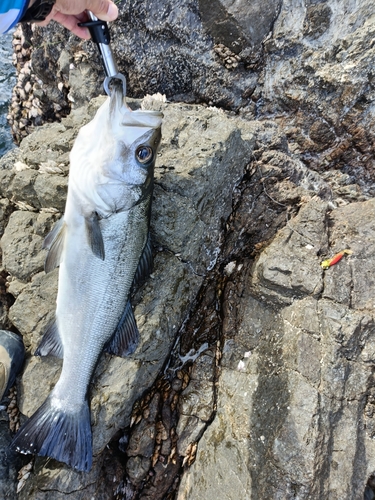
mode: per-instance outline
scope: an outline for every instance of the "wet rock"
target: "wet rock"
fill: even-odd
[[[189,384],[179,397],[179,421],[176,431],[179,437],[178,444],[178,451],[180,456],[185,457],[189,455],[191,443],[199,440],[202,433],[208,423],[212,419],[215,405],[214,398],[214,378],[215,370],[213,366],[216,362],[215,357],[211,352],[205,352],[205,354],[200,355],[194,365],[190,374]]]
[[[89,498],[101,498],[104,500],[109,500],[115,497],[118,478],[122,476],[124,472],[123,467],[116,452],[109,446],[106,451],[98,460],[94,460],[93,466],[90,472],[85,474],[80,473],[67,468],[61,469],[56,461],[52,460],[47,461],[37,458],[31,466],[29,471],[31,475],[23,483],[18,498],[22,499],[35,498],[39,498],[45,500],[51,498],[62,500],[68,496],[81,500]],[[33,481],[34,474],[38,478],[38,482]]]
[[[156,262],[153,277],[135,294],[136,314],[143,341],[138,351],[126,361],[103,356],[92,384],[92,411],[96,460],[91,475],[83,479],[56,463],[39,460],[23,490],[25,498],[35,495],[56,498],[56,490],[76,498],[105,493],[100,469],[109,439],[122,437],[124,467],[106,476],[113,486],[107,491],[126,499],[219,498],[253,499],[268,498],[332,499],[373,498],[375,414],[373,285],[374,151],[373,80],[375,23],[372,2],[297,1],[269,2],[215,2],[215,9],[204,0],[172,4],[168,1],[123,3],[119,20],[111,26],[114,50],[122,72],[127,74],[129,94],[137,96],[160,91],[171,101],[202,102],[239,112],[237,116],[222,113],[218,109],[165,104],[164,144],[157,165],[152,231],[155,237]],[[20,77],[14,111],[18,117],[21,92],[35,107],[35,123],[40,122],[39,107],[49,120],[65,110],[74,110],[62,123],[42,128],[23,142],[20,150],[1,159],[0,178],[3,241],[7,248],[13,239],[20,246],[4,250],[4,258],[14,274],[5,269],[3,280],[16,303],[1,316],[21,332],[28,350],[32,354],[53,312],[57,276],[45,277],[40,267],[43,260],[27,242],[40,241],[62,212],[69,151],[77,130],[101,102],[90,98],[100,93],[103,70],[92,42],[81,42],[54,25],[33,29],[32,74]],[[29,415],[50,390],[46,383],[40,390],[37,380],[44,375],[55,381],[60,366],[30,357],[21,386],[19,407]],[[347,247],[354,252],[324,272],[319,263]],[[26,136],[30,124],[22,122],[16,132]]]
[[[310,167],[320,171],[335,168],[351,175],[366,190],[373,193],[373,162],[371,157],[373,121],[372,104],[374,98],[368,72],[373,65],[374,52],[371,44],[374,34],[374,20],[369,3],[365,0],[350,6],[347,11],[343,8],[336,9],[335,2],[309,2],[306,6],[297,1],[291,0],[283,3],[280,13],[274,25],[273,35],[265,44],[264,84],[259,85],[260,115],[281,113],[280,121],[290,140],[290,145]]]
[[[22,457],[18,454],[9,450],[9,445],[12,439],[12,434],[9,428],[9,417],[3,409],[0,413],[0,494],[2,498],[16,498],[17,473],[23,462]]]
[[[217,414],[199,441],[195,462],[184,474],[178,495],[178,499],[211,498],[223,494],[228,498],[295,498],[296,493],[301,498],[361,498],[366,488],[366,483],[374,466],[373,425],[373,386],[372,368],[374,325],[372,287],[365,284],[360,294],[353,294],[355,280],[369,276],[366,266],[360,272],[358,263],[363,261],[362,254],[366,252],[366,264],[373,260],[372,242],[373,232],[368,229],[374,200],[328,210],[325,203],[315,197],[306,200],[298,214],[261,250],[260,255],[241,278],[235,273],[230,275],[224,300],[230,302],[225,310],[231,316],[223,321],[223,347],[217,397]],[[356,248],[356,253],[324,272],[320,269],[321,253],[332,255],[341,245]],[[300,239],[314,242],[313,256],[302,259],[298,265],[288,267],[290,262],[295,263],[304,246],[297,243]],[[299,286],[301,265],[307,267],[309,276],[301,280],[310,283],[311,289],[305,293]],[[270,279],[259,278],[261,263],[262,269],[270,269]],[[284,249],[294,237],[298,238],[285,255]]]
[[[321,36],[329,29],[332,13],[331,7],[325,3],[320,3],[308,6],[304,23],[304,34],[309,37],[313,39],[319,38]]]
[[[199,2],[199,9],[205,31],[210,34],[216,43],[220,43],[238,53],[248,47],[256,51],[259,47],[262,41],[269,33],[280,8],[281,2],[273,2],[267,1],[263,3],[257,2],[253,2],[250,6],[245,2],[241,1],[234,3],[227,0],[218,1],[214,3],[201,0]]]
[[[327,238],[325,230],[325,216],[327,209],[327,204],[318,199],[312,199],[309,204],[302,208],[297,216],[278,234],[270,247],[262,252],[254,268],[254,280],[253,284],[263,296],[269,298],[274,295],[278,301],[282,297],[284,302],[291,302],[296,299],[306,296],[318,296],[322,290],[322,271],[320,267],[318,254],[327,246]]]
[[[234,120],[218,109],[167,104],[151,100],[147,105],[162,108],[165,118],[164,137],[157,164],[154,207],[151,230],[159,250],[155,256],[155,264],[152,276],[134,296],[135,314],[141,333],[142,341],[135,354],[126,359],[122,359],[103,355],[97,368],[91,388],[91,408],[93,431],[94,456],[100,457],[107,444],[118,430],[129,425],[132,406],[146,388],[152,385],[171,348],[177,330],[185,317],[205,275],[215,264],[220,246],[222,225],[232,210],[233,189],[242,177],[255,143],[255,139],[259,126],[249,122]],[[28,352],[34,353],[43,332],[54,315],[57,280],[57,271],[45,275],[43,271],[45,252],[42,248],[43,239],[59,216],[59,211],[65,200],[65,189],[56,189],[56,178],[61,186],[66,185],[65,171],[55,172],[56,167],[66,160],[66,145],[81,126],[102,102],[99,98],[87,111],[78,111],[59,125],[42,127],[21,144],[13,169],[12,183],[20,182],[31,172],[30,183],[23,182],[25,189],[18,192],[14,211],[9,218],[1,242],[3,253],[3,264],[8,274],[8,291],[14,294],[15,301],[10,309],[8,318],[22,335]],[[19,408],[24,415],[29,416],[37,409],[50,391],[58,376],[61,363],[53,358],[42,359],[32,357],[27,360],[19,391]],[[154,445],[145,438],[153,436],[159,444],[167,440],[166,430],[162,431],[160,424],[149,423],[144,430],[145,447],[141,444],[131,453],[134,439],[130,440],[129,456],[144,470],[154,453]],[[54,192],[54,198],[40,195],[41,185],[48,192]],[[168,454],[172,453],[171,445],[166,442],[162,451]],[[210,414],[204,413],[200,417],[206,422]],[[8,173],[8,163],[4,163],[4,170]],[[271,136],[275,135],[277,129],[272,129]],[[42,140],[44,129],[47,136]]]

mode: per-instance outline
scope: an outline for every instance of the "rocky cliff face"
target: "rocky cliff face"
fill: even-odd
[[[373,142],[373,78],[375,19],[370,1],[297,1],[229,2],[184,2],[122,2],[120,19],[112,26],[114,50],[121,69],[128,74],[130,95],[161,91],[172,101],[186,101],[181,104],[149,100],[149,106],[164,109],[163,144],[157,164],[152,226],[155,258],[154,274],[133,298],[142,341],[135,354],[125,360],[104,355],[94,377],[91,393],[95,462],[90,474],[78,474],[51,460],[37,459],[19,498],[63,498],[176,499],[353,499],[373,500],[375,387],[374,268],[375,256]],[[33,42],[30,82],[37,78],[38,99],[50,110],[73,109],[67,119],[38,128],[0,162],[2,278],[2,326],[19,331],[30,354],[19,384],[18,405],[23,415],[30,415],[42,402],[57,379],[60,366],[53,358],[40,360],[31,356],[54,309],[57,275],[43,273],[42,240],[63,210],[66,192],[69,151],[79,128],[88,121],[103,98],[91,100],[100,90],[101,68],[91,44],[77,41],[57,26],[28,32]],[[320,261],[348,248],[354,252],[324,272]]]

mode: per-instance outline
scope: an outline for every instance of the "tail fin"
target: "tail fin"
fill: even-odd
[[[92,438],[89,406],[87,400],[79,411],[70,414],[66,408],[53,406],[51,394],[42,405],[19,430],[10,446],[13,450],[25,454],[36,454],[53,458],[64,463],[77,470],[86,472],[90,470],[92,465]]]

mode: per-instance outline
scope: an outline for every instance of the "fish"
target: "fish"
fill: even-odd
[[[329,259],[327,259],[321,262],[321,267],[325,270],[339,262],[343,257],[345,254],[349,255],[353,255],[353,251],[349,249],[344,249]]]
[[[152,262],[152,249],[149,234],[151,206],[154,180],[154,165],[161,139],[162,112],[158,111],[131,110],[126,104],[121,87],[114,85],[110,96],[98,110],[93,120],[80,129],[70,154],[70,168],[67,197],[64,215],[45,239],[44,245],[48,250],[45,262],[45,271],[49,272],[59,265],[59,272],[55,319],[46,331],[35,354],[41,356],[52,355],[63,358],[61,375],[47,399],[20,429],[14,438],[10,448],[24,454],[36,454],[53,458],[79,471],[88,472],[92,466],[92,436],[88,392],[91,379],[102,352],[124,357],[134,352],[140,338],[129,297],[133,286],[146,278],[150,273]]]

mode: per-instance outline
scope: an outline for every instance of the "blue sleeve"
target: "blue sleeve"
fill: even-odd
[[[0,34],[6,32],[12,28],[20,20],[28,6],[29,0],[0,0]]]

